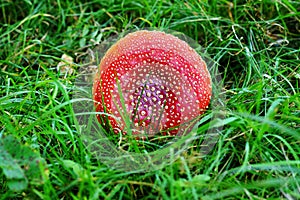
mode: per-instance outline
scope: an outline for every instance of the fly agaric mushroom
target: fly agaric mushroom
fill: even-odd
[[[132,123],[131,129],[133,134],[146,134],[150,136],[159,132],[165,134],[173,135],[180,134],[180,128],[202,114],[208,107],[212,92],[211,79],[205,63],[199,55],[184,41],[170,34],[158,31],[137,31],[127,35],[121,39],[108,50],[102,59],[94,81],[93,89],[96,111],[110,114],[110,116],[102,114],[97,115],[98,120],[106,126],[108,122],[112,127],[115,133],[121,132],[127,134],[124,130],[126,126],[124,114],[127,114]]]

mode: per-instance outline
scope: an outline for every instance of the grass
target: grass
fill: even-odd
[[[17,1],[1,0],[0,28],[0,138],[12,134],[24,145],[29,147],[46,161],[46,168],[41,170],[44,177],[43,183],[37,184],[30,183],[24,191],[11,191],[8,186],[8,179],[0,168],[0,199],[175,199],[299,199],[300,187],[300,51],[300,5],[298,1],[263,0],[259,1],[188,1],[118,1],[102,1],[98,0],[86,1],[35,0]],[[199,42],[205,52],[216,62],[221,75],[226,104],[224,123],[218,142],[211,152],[205,156],[199,154],[197,144],[193,144],[172,163],[158,170],[139,173],[114,170],[93,157],[82,140],[75,118],[72,103],[79,100],[74,97],[74,83],[79,70],[87,56],[86,52],[111,36],[133,29],[142,29],[148,27],[179,31]],[[74,73],[70,75],[59,74],[57,67],[64,53],[74,58]],[[199,131],[208,129],[200,126]]]

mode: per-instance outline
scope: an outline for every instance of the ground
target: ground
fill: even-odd
[[[34,0],[18,1],[1,0],[0,29],[0,199],[157,199],[300,199],[300,185],[300,48],[300,3],[296,1],[263,0],[259,1],[179,1],[114,0],[108,1],[97,0],[87,1]],[[193,143],[173,162],[157,170],[143,172],[117,171],[95,158],[88,149],[82,139],[72,104],[79,100],[74,97],[75,83],[90,51],[111,37],[127,31],[147,28],[179,31],[197,42],[202,48],[202,52],[213,60],[221,78],[220,80],[222,99],[222,127],[216,144],[207,155],[199,153],[199,143]],[[209,127],[204,125],[198,127],[198,133],[207,131]],[[208,120],[214,108],[212,105],[205,115]],[[68,63],[62,67],[61,63]]]

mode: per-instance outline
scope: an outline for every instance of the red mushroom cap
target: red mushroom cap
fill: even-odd
[[[194,119],[203,113],[208,106],[211,98],[212,89],[211,84],[211,79],[205,63],[199,55],[184,41],[170,34],[158,31],[139,31],[129,34],[122,38],[107,51],[100,64],[98,73],[94,79],[93,94],[97,112],[105,112],[114,115],[118,120],[112,117],[107,117],[110,123],[116,133],[125,129],[125,122],[122,113],[128,114],[133,124],[132,129],[134,134],[139,134],[144,133],[151,135],[161,132],[166,132],[171,135],[179,134],[180,126]],[[100,122],[104,115],[97,115]]]

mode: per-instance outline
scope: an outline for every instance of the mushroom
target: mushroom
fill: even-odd
[[[151,136],[159,132],[164,134],[173,135],[182,134],[182,127],[201,115],[207,109],[210,102],[212,90],[211,83],[211,79],[205,63],[195,50],[190,47],[186,42],[172,35],[159,31],[147,31],[143,30],[134,32],[127,35],[111,46],[102,59],[97,73],[94,80],[93,91],[93,95],[95,102],[96,111],[110,114],[111,115],[97,114],[98,121],[104,125],[109,123],[115,133],[121,132],[125,134],[126,121],[123,114],[127,114],[132,123],[131,129],[133,134],[144,134]]]

